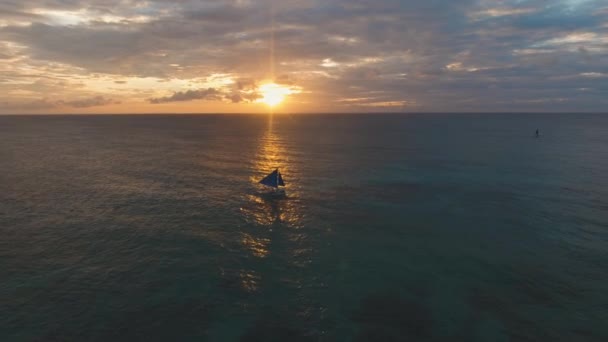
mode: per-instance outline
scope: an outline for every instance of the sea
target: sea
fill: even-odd
[[[594,114],[433,114],[219,115],[124,115],[0,116],[0,341],[555,341],[608,341],[608,115]],[[257,182],[278,167],[286,184],[284,196],[277,196]]]

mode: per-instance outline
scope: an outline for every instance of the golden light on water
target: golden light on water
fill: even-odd
[[[242,245],[248,248],[249,250],[255,257],[262,258],[266,257],[269,253],[269,249],[270,239],[261,237],[255,237],[249,234],[244,234],[241,240]]]
[[[257,190],[253,193],[245,195],[247,205],[242,206],[241,211],[248,221],[258,226],[266,227],[271,229],[278,226],[288,227],[292,229],[297,229],[301,227],[302,214],[298,206],[299,188],[296,174],[298,174],[294,160],[290,160],[290,152],[287,148],[285,137],[281,135],[279,131],[273,130],[272,117],[269,117],[269,128],[260,138],[256,156],[252,162],[253,166],[250,181]],[[285,178],[287,198],[281,199],[268,198],[268,194],[271,190],[257,183],[261,179],[277,167]],[[269,246],[269,242],[251,234],[242,241],[252,252],[256,256],[262,257],[266,254],[262,251]]]

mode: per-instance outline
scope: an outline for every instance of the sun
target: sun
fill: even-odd
[[[283,102],[287,96],[298,92],[292,88],[273,83],[268,83],[261,85],[258,89],[262,97],[257,101],[264,103],[269,106],[272,107],[276,106]]]

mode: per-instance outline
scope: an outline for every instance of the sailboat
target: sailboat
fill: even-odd
[[[282,190],[284,191],[285,184],[281,175],[277,167],[273,172],[272,172],[262,179],[259,183],[273,188],[276,190],[274,191]],[[279,188],[282,187],[284,188]]]

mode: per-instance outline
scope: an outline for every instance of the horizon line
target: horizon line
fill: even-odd
[[[453,114],[457,115],[462,114],[536,114],[608,114],[608,112],[594,111],[517,111],[513,112],[491,111],[456,111],[452,112],[446,111],[434,111],[432,112],[290,112],[277,112],[271,113],[249,112],[241,112],[237,113],[227,112],[187,112],[173,113],[169,112],[161,113],[130,113],[126,112],[114,113],[0,113],[0,116],[120,116],[124,115],[135,116],[143,115],[154,116],[154,115],[161,116],[173,115],[177,116],[182,115],[186,116],[195,115],[286,115],[392,115],[433,114]]]

